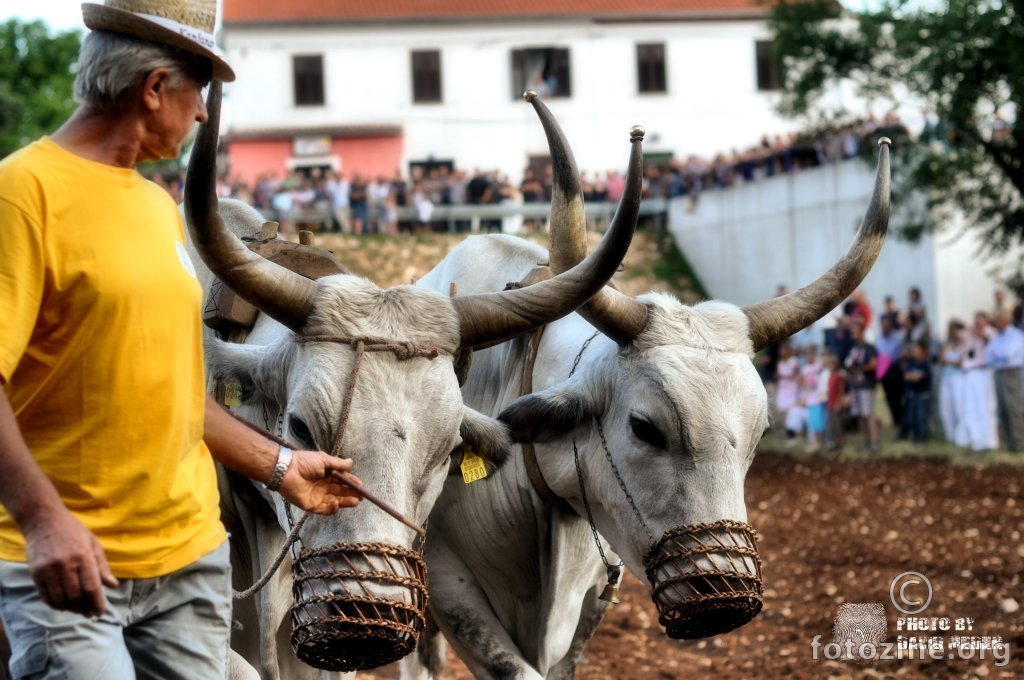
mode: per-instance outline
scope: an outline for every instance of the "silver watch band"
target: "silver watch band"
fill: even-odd
[[[278,456],[271,479],[264,486],[269,490],[275,492],[279,490],[282,481],[291,463],[292,457],[292,449],[280,446]]]

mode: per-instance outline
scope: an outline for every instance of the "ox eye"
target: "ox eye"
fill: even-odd
[[[307,425],[299,418],[293,415],[289,415],[289,428],[293,436],[302,444],[312,449],[317,448],[314,442],[310,431]]]
[[[637,438],[655,448],[663,449],[667,449],[667,440],[657,427],[648,420],[642,417],[635,415],[630,415],[630,424],[632,432]]]

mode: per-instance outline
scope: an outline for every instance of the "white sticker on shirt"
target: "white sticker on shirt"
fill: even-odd
[[[184,246],[181,242],[176,242],[176,248],[177,254],[182,265],[192,278],[197,278],[197,274],[193,263],[189,255]]]

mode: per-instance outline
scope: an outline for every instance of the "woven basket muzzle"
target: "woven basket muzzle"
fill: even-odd
[[[667,531],[643,558],[647,577],[653,587],[653,599],[659,612],[659,622],[672,639],[692,639],[709,637],[730,631],[747,623],[759,613],[763,604],[763,586],[761,578],[761,562],[756,545],[756,533],[748,524],[730,520],[722,520],[713,523],[683,526]]]
[[[319,669],[338,672],[365,670],[379,667],[400,659],[414,650],[424,625],[427,600],[427,580],[426,565],[421,553],[392,545],[339,543],[332,546],[302,550],[293,565],[292,645],[297,657],[305,663]],[[398,599],[373,595],[373,590],[404,591],[405,597]]]

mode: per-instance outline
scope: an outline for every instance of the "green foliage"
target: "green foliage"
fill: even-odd
[[[823,119],[850,112],[824,112],[820,97],[842,80],[853,85],[857,95],[874,105],[887,105],[891,111],[908,102],[919,102],[922,109],[931,112],[935,121],[916,139],[893,148],[894,196],[918,191],[925,197],[925,208],[908,230],[910,235],[947,223],[958,209],[970,227],[981,231],[988,251],[994,254],[1024,243],[1024,167],[1022,161],[1024,126],[1017,123],[1024,110],[1024,0],[947,0],[943,2],[912,0],[884,0],[873,9],[846,12],[832,0],[782,0],[771,7],[769,23],[776,36],[775,48],[785,67],[786,85],[778,107],[783,116]],[[991,134],[994,112],[1001,112],[1011,127],[1003,140]]]
[[[0,24],[0,157],[4,157],[42,135],[52,133],[73,112],[75,105],[72,97],[75,65],[82,35],[76,30],[51,35],[45,23],[38,21],[23,23],[13,18]]]

